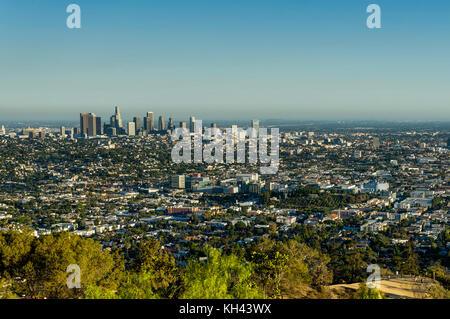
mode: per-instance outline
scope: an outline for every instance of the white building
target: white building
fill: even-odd
[[[171,187],[173,188],[180,189],[184,189],[185,187],[185,175],[173,175],[171,178]]]
[[[136,126],[134,122],[129,122],[128,125],[128,135],[131,136],[135,136],[136,134]]]

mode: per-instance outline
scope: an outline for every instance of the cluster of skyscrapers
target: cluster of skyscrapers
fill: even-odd
[[[132,122],[129,122],[125,128],[123,122],[120,112],[119,106],[115,106],[115,113],[110,118],[109,124],[105,123],[102,127],[101,117],[96,116],[94,113],[80,113],[80,129],[76,129],[74,133],[86,137],[93,137],[105,134],[110,136],[123,135],[135,136],[138,135],[144,136],[156,133],[164,134],[175,129],[175,125],[173,119],[170,117],[166,126],[164,116],[159,116],[156,129],[155,124],[154,112],[148,112],[141,123],[141,117],[134,117]],[[189,128],[187,127],[187,123],[184,121],[179,122],[179,127],[189,129],[190,132],[194,132],[195,117],[191,115],[189,122]],[[255,129],[259,129],[259,120],[252,120],[251,126]],[[217,123],[211,123],[212,129],[217,127]]]
[[[105,123],[102,127],[101,118],[92,113],[80,113],[80,129],[76,133],[88,137],[94,137],[98,135],[106,134],[110,136],[121,135],[125,135],[127,134],[131,136],[138,135],[146,135],[157,131],[162,132],[173,129],[174,127],[172,119],[169,119],[168,127],[166,128],[164,117],[160,115],[158,122],[157,130],[155,129],[154,122],[154,112],[148,112],[141,123],[141,118],[137,117],[134,117],[132,122],[129,122],[125,128],[121,115],[119,106],[115,106],[115,114],[110,117],[110,123]]]
[[[101,117],[97,117],[94,113],[81,113],[80,116],[80,130],[79,134],[81,134],[85,136],[93,137],[98,135],[102,135],[103,133],[101,122]]]

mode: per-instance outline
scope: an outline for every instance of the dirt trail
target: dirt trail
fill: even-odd
[[[432,280],[428,278],[423,278],[419,277],[416,279],[413,277],[406,277],[401,278],[399,277],[397,278],[392,278],[388,279],[386,278],[381,280],[381,286],[379,290],[385,294],[387,298],[400,299],[421,299],[426,297],[426,292],[428,288],[432,283]],[[332,291],[338,295],[342,295],[347,293],[349,291],[354,291],[358,289],[360,285],[359,283],[355,283],[351,284],[344,284],[329,286]]]

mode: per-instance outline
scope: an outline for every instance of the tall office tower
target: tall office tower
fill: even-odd
[[[252,120],[251,124],[252,125],[250,126],[258,132],[259,130],[260,124],[259,120]]]
[[[147,116],[145,117],[144,118],[144,128],[147,133],[148,133],[154,130],[154,116],[153,112],[147,112]]]
[[[165,128],[164,117],[162,116],[159,117],[158,126],[158,130],[161,131],[165,130]]]
[[[135,117],[134,116],[133,121],[135,124],[135,129],[136,133],[140,132],[141,128],[141,121],[139,117]]]
[[[180,122],[180,128],[185,128],[186,130],[187,126],[185,121],[181,121],[183,122]]]
[[[66,133],[65,131],[65,127],[63,126],[61,126],[60,129],[60,135],[63,137],[65,137]]]
[[[173,130],[174,128],[174,124],[172,118],[169,118],[168,127],[169,130]]]
[[[89,114],[87,113],[80,113],[80,134],[88,134],[88,122]]]
[[[185,187],[185,175],[172,175],[171,178],[171,187],[173,188],[180,189],[184,189]]]
[[[97,131],[96,126],[97,123],[96,119],[96,115],[93,113],[89,113],[88,116],[88,122],[87,135],[91,137],[93,137],[97,135]]]
[[[115,123],[116,121],[115,126],[117,128],[123,128],[123,122],[121,117],[120,112],[119,106],[115,106]]]
[[[192,116],[190,118],[190,132],[193,133],[195,129],[194,126],[195,122],[195,118],[196,117]]]
[[[3,124],[1,127],[0,134],[2,135],[6,135],[6,132],[5,127]]]
[[[101,117],[96,117],[96,135],[103,135],[103,128],[101,122]]]
[[[233,137],[234,143],[237,143],[238,135],[238,126],[236,125],[232,125],[231,128],[231,133]]]
[[[217,127],[216,123],[211,123],[211,128],[217,128]]]
[[[259,120],[252,120],[251,125],[253,126],[251,126],[253,130],[254,130],[257,137],[259,136],[259,132],[260,124]]]
[[[136,134],[136,129],[135,122],[129,122],[128,125],[128,135],[131,136],[135,136]]]

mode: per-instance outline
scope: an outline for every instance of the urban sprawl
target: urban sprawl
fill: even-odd
[[[358,282],[367,277],[366,267],[370,264],[380,265],[383,276],[419,276],[433,278],[431,267],[449,267],[450,167],[450,141],[448,127],[436,128],[405,126],[382,128],[373,127],[314,126],[310,129],[280,126],[279,155],[279,169],[275,175],[260,175],[258,164],[240,163],[174,163],[171,158],[172,141],[171,132],[178,126],[193,132],[195,117],[175,124],[171,117],[167,124],[161,115],[156,124],[153,112],[124,124],[118,106],[107,124],[93,113],[80,113],[80,127],[54,129],[46,127],[34,128],[0,127],[0,233],[30,229],[36,238],[66,231],[99,242],[103,250],[122,252],[129,263],[133,257],[127,250],[148,239],[157,239],[164,251],[172,253],[177,265],[184,266],[192,259],[205,258],[201,250],[207,246],[246,256],[250,247],[255,251],[265,242],[279,243],[294,240],[327,255],[326,263],[331,275],[323,283],[328,286]],[[261,121],[249,120],[249,128],[259,129]],[[280,291],[284,297],[303,297]],[[210,127],[221,129],[215,122]]]

